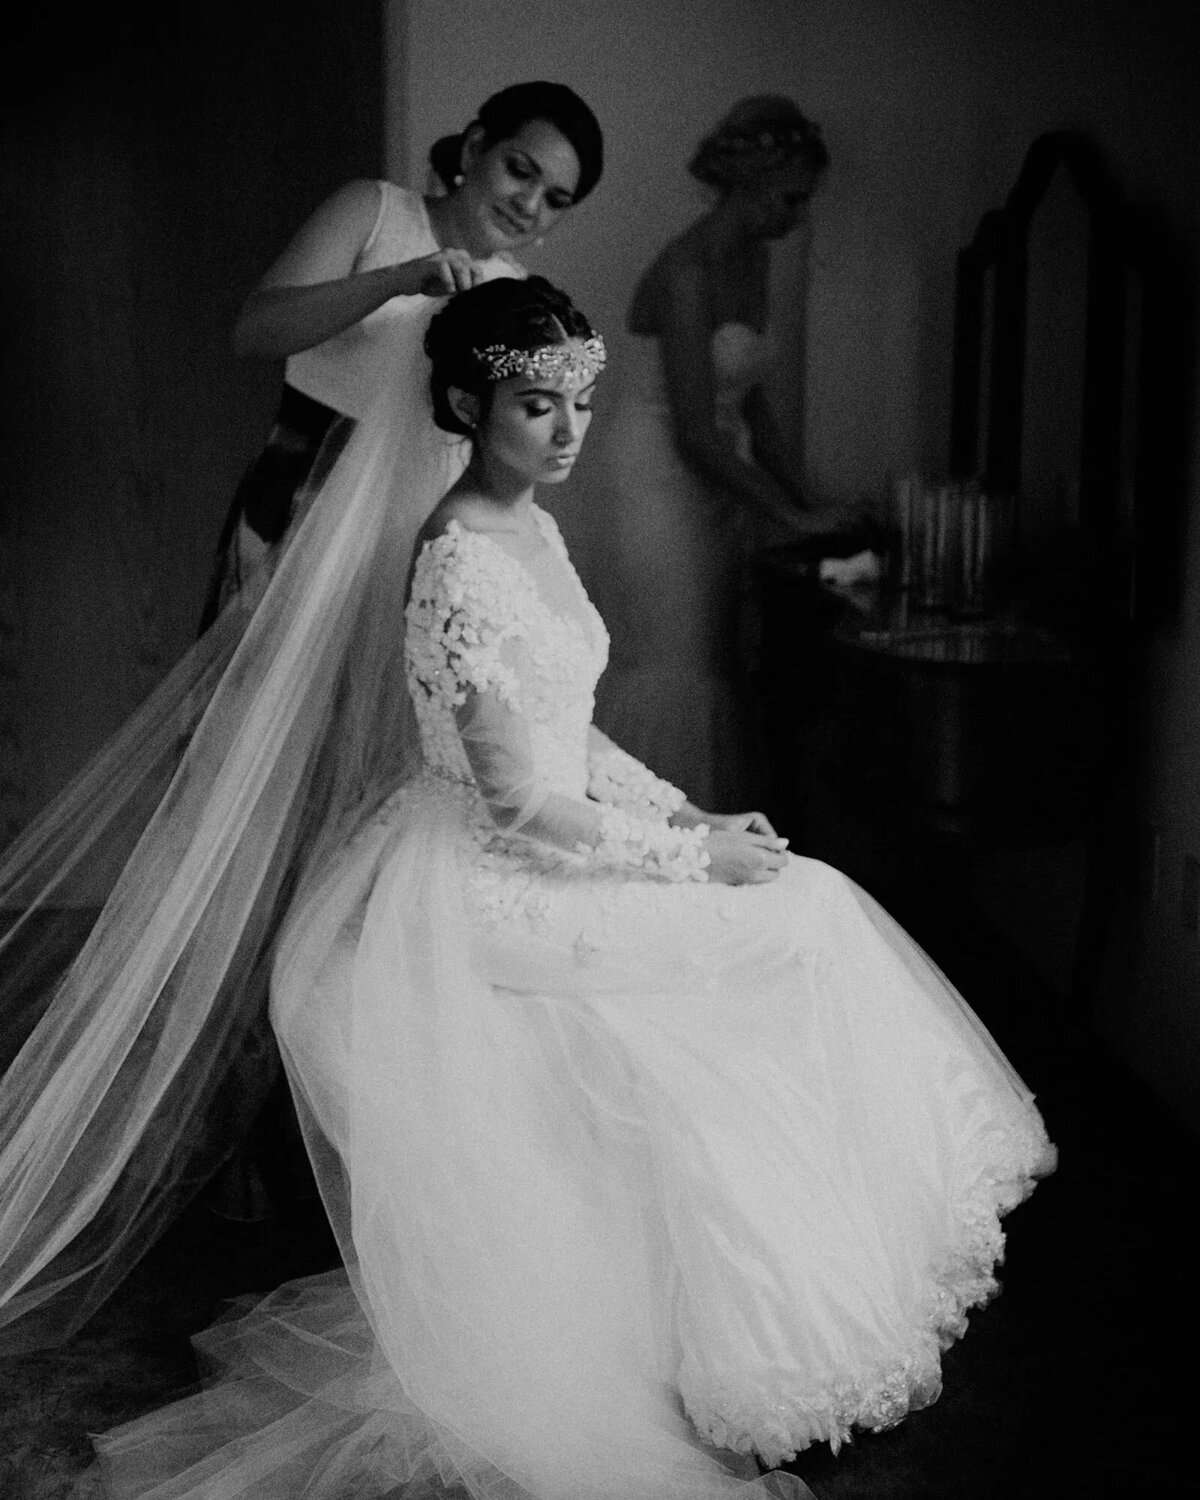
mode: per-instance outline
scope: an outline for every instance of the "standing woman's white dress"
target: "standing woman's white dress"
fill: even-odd
[[[291,914],[275,971],[273,1017],[349,1273],[281,1292],[215,1351],[242,1377],[204,1401],[156,1413],[106,1440],[119,1493],[141,1493],[148,1473],[179,1466],[229,1418],[244,1436],[151,1494],[209,1500],[382,1495],[422,1479],[461,1485],[477,1500],[692,1500],[748,1491],[696,1443],[689,1421],[712,1443],[777,1460],[821,1438],[839,1444],[854,1425],[886,1426],[938,1393],[940,1352],[994,1290],[1003,1214],[1054,1161],[1031,1098],[970,1010],[887,915],[835,869],[794,857],[775,883],[735,888],[657,873],[636,851],[654,848],[679,795],[589,727],[608,642],[548,515],[536,512],[545,545],[533,562],[456,523],[422,550],[415,569],[404,650],[424,763],[326,867]],[[597,813],[607,831],[598,853],[570,849],[572,819]],[[796,1480],[756,1480],[763,1494],[807,1494]],[[497,829],[539,827],[543,841]]]
[[[631,342],[624,392],[603,447],[608,488],[605,521],[605,616],[613,636],[613,660],[598,695],[597,722],[631,753],[686,790],[695,804],[728,812],[758,800],[753,727],[755,711],[744,684],[739,650],[742,565],[746,550],[745,522],[731,496],[703,479],[680,455],[663,378],[659,340],[641,337]],[[750,388],[762,380],[772,352],[768,337],[738,320],[722,323],[711,336],[717,430],[732,438],[742,459],[754,461],[740,406]]]
[[[235,592],[245,585],[266,560],[278,561],[279,545],[291,521],[296,500],[312,476],[319,451],[327,463],[344,443],[351,424],[365,420],[382,391],[394,389],[396,363],[411,369],[423,388],[428,370],[420,358],[422,337],[439,300],[421,296],[396,296],[344,330],[286,358],[281,406],[264,447],[241,481],[221,533],[202,626],[206,627]],[[379,178],[377,217],[352,266],[352,274],[365,274],[436,253],[440,249],[423,195]],[[480,277],[525,276],[525,269],[509,254],[497,254],[480,263]]]

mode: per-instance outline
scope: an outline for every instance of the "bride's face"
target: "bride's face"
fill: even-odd
[[[538,120],[526,123],[513,138],[488,145],[481,135],[468,135],[463,154],[464,181],[457,191],[460,218],[469,226],[478,248],[488,254],[517,250],[546,234],[573,205],[581,169],[575,150],[563,134],[549,122]]]
[[[570,475],[591,421],[595,379],[566,373],[556,377],[522,376],[496,384],[490,410],[476,439],[488,464],[502,468],[514,478],[530,484],[559,483]]]

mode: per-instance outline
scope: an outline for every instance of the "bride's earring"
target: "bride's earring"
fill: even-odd
[[[534,242],[535,246],[539,248],[544,245],[544,236],[537,236]]]
[[[452,180],[452,186],[456,189],[462,186],[464,179],[462,172],[455,174]]]

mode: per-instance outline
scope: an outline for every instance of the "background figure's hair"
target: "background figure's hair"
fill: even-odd
[[[702,183],[725,190],[796,162],[806,164],[815,175],[825,170],[831,160],[819,126],[807,118],[789,97],[778,95],[751,96],[736,103],[697,147],[687,170]]]
[[[539,275],[525,279],[499,278],[479,285],[450,299],[431,321],[425,337],[425,351],[432,363],[431,390],[435,423],[444,430],[460,435],[470,435],[471,429],[454,412],[447,393],[452,386],[472,393],[480,399],[482,417],[487,415],[495,382],[486,379],[486,369],[474,352],[496,343],[512,350],[529,352],[537,348],[594,336],[594,328],[564,292]]]
[[[481,126],[488,146],[513,137],[526,125],[540,119],[554,125],[571,144],[579,160],[580,176],[573,198],[577,204],[593,190],[603,171],[603,134],[595,115],[583,99],[567,86],[542,80],[511,85],[490,97],[464,131],[437,139],[429,153],[429,162],[434,172],[451,192],[462,169],[461,161],[464,138],[473,125]]]

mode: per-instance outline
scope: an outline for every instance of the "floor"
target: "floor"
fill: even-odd
[[[1174,1494],[1176,1470],[1193,1446],[1198,1321],[1194,1288],[1195,1238],[1185,1227],[1196,1191],[1199,1147],[1086,1028],[1063,1041],[1053,1021],[1059,1004],[1008,943],[969,910],[914,904],[902,916],[982,1015],[1038,1095],[1062,1156],[1060,1168],[1011,1219],[1002,1295],[974,1317],[967,1338],[946,1356],[942,1399],[889,1433],[862,1436],[835,1456],[823,1448],[803,1454],[794,1466],[822,1500],[1019,1500]],[[219,1311],[222,1300],[327,1265],[333,1253],[314,1205],[299,1202],[288,1220],[270,1225],[237,1224],[198,1207],[177,1226],[90,1327],[64,1349],[0,1363],[0,1495],[6,1500],[55,1500],[65,1495],[89,1460],[88,1432],[107,1428],[187,1387],[194,1377],[187,1336]]]

